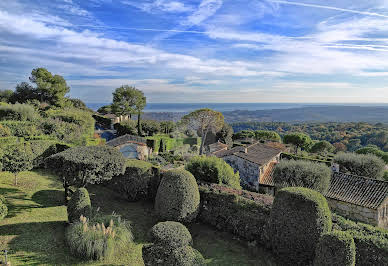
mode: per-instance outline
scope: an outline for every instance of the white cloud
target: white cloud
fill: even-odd
[[[160,11],[175,13],[179,13],[192,11],[192,7],[188,6],[183,3],[178,1],[156,0],[152,2],[139,3],[138,1],[132,1],[124,0],[126,1],[121,1],[121,3],[135,7],[142,10],[142,11],[151,13],[159,10]]]

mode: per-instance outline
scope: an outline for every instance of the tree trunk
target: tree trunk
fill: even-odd
[[[17,186],[18,185],[17,174],[18,173],[14,173],[14,185]]]
[[[141,113],[139,110],[138,115],[138,135],[141,136],[142,136],[141,120]]]
[[[68,200],[68,196],[69,188],[67,184],[67,183],[63,177],[64,196],[65,203],[67,206]]]
[[[208,131],[207,129],[205,133],[202,132],[202,137],[200,149],[200,155],[204,154],[203,153],[203,150],[206,138]]]

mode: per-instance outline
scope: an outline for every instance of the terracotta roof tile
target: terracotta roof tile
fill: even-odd
[[[333,173],[328,191],[324,194],[328,198],[333,199],[373,209],[377,209],[388,197],[388,182],[369,178],[350,175],[339,173]]]
[[[259,184],[261,185],[274,186],[275,184],[274,185],[273,175],[276,164],[276,162],[271,162],[268,166],[265,173],[260,177]]]

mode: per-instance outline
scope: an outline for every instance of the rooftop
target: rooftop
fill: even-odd
[[[263,176],[261,176],[259,181],[259,185],[271,186],[275,186],[273,178],[273,175],[276,164],[275,162],[271,162],[268,166],[268,167],[265,172]]]
[[[369,178],[351,175],[340,173],[333,173],[328,191],[324,194],[328,198],[333,199],[349,203],[368,208],[375,209],[379,208],[388,197],[388,182]]]
[[[134,136],[126,134],[126,135],[121,136],[113,139],[107,142],[106,145],[110,146],[115,147],[131,142],[131,143],[144,144],[145,146],[146,142],[146,139],[138,136]]]
[[[259,143],[252,144],[245,147],[243,146],[238,146],[228,150],[220,151],[213,154],[220,158],[227,156],[234,155],[241,158],[261,166],[269,162],[273,158],[280,153],[285,150],[285,146],[279,143],[263,143],[257,142]]]

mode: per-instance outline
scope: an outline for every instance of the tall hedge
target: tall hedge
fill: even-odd
[[[355,266],[355,255],[356,254],[355,245],[353,238],[350,234],[344,232],[338,231],[332,231],[334,232],[327,233],[322,236],[316,249],[316,253],[314,261],[314,266]]]
[[[326,192],[330,183],[331,171],[329,167],[324,164],[306,161],[298,160],[283,160],[276,165],[273,176],[276,188],[291,187],[304,187],[308,188],[313,189],[322,193]]]
[[[156,195],[155,204],[155,210],[160,219],[181,222],[190,222],[195,219],[199,211],[200,197],[197,183],[193,175],[187,171],[182,169],[168,170],[163,176]]]
[[[384,171],[385,164],[383,160],[379,158],[372,154],[366,154],[344,153],[339,153],[334,157],[333,162],[339,164],[341,172],[348,173],[355,175],[362,176],[375,179],[382,179]]]
[[[197,180],[202,181],[219,184],[224,184],[230,186],[234,188],[241,189],[239,173],[235,173],[232,167],[223,160],[219,158],[213,156],[209,157],[203,156],[196,156],[191,159],[186,165],[186,170],[192,173]]]
[[[85,217],[89,218],[91,214],[91,203],[88,191],[84,188],[78,188],[73,194],[69,202],[68,203],[67,209],[68,215],[68,219],[70,223],[74,222],[79,221],[81,214]]]
[[[326,200],[323,195],[316,191],[307,188],[295,187],[280,189],[275,198],[269,224],[270,230],[272,250],[277,256],[283,260],[283,264],[292,265],[306,265],[312,263],[314,256],[316,247],[322,234],[327,233],[331,231],[332,223],[331,213]]]

